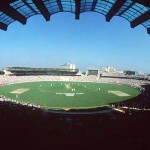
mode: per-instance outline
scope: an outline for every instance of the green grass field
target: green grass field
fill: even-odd
[[[99,83],[81,82],[52,82],[46,81],[44,82],[32,82],[13,84],[1,87],[0,88],[0,95],[3,95],[8,98],[15,99],[18,101],[23,102],[30,102],[33,104],[39,105],[42,107],[40,108],[57,110],[68,109],[84,109],[102,107],[110,104],[111,103],[127,100],[137,96],[140,94],[140,91],[136,89],[122,85],[112,84]]]

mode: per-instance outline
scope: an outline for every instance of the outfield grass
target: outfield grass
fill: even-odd
[[[137,96],[140,94],[140,91],[136,89],[122,85],[112,84],[99,83],[81,82],[51,82],[47,81],[45,82],[33,82],[23,83],[13,84],[1,87],[0,88],[0,94],[12,99],[17,99],[17,101],[26,102],[30,102],[34,104],[39,105],[43,108],[46,109],[52,109],[56,110],[67,109],[82,109],[93,108],[102,107],[111,103],[127,100]],[[128,94],[128,96],[119,96],[113,93],[109,92],[110,91],[119,91],[123,93]],[[15,93],[17,89],[25,89],[25,92],[23,92],[19,94]]]

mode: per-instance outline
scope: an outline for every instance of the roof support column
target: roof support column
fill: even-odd
[[[150,1],[148,0],[131,0],[137,3],[139,3],[145,6],[150,7]]]
[[[7,26],[9,26],[1,22],[0,23],[0,29],[4,30],[5,32],[7,30]]]
[[[137,26],[150,19],[150,11],[148,11],[146,12],[134,20],[130,23],[132,28],[136,27]]]
[[[7,15],[13,19],[18,21],[24,25],[26,24],[27,18],[25,17],[12,7],[8,4],[7,5],[5,4],[1,4],[0,9],[0,11]]]
[[[119,17],[120,16],[124,13],[131,7],[136,3],[134,2],[132,2],[128,7],[121,12],[119,13]]]
[[[92,5],[91,10],[94,11],[97,3],[97,0],[93,0],[93,4]]]
[[[150,34],[150,28],[148,28],[147,31],[148,34]]]
[[[25,5],[32,11],[36,14],[38,13],[28,4],[26,0],[22,0]]]
[[[106,21],[109,22],[110,22],[110,21],[112,18],[117,12],[124,4],[127,0],[117,0],[116,2],[112,7],[106,16]]]
[[[81,1],[79,0],[75,0],[76,7],[75,5],[76,9],[75,14],[75,19],[80,19],[80,9]]]
[[[63,9],[63,8],[60,0],[56,0],[59,8],[62,13]]]
[[[47,21],[51,20],[50,19],[50,14],[42,0],[33,0],[33,2],[38,9],[45,19]]]

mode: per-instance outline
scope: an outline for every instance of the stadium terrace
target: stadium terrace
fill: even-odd
[[[21,67],[8,67],[3,70],[6,76],[7,75],[14,75],[18,76],[25,75],[59,75],[70,76],[77,75],[77,74],[79,71],[79,69],[75,69],[63,68],[37,68]]]

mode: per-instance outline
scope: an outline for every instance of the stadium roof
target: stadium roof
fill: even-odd
[[[59,12],[70,12],[75,14],[75,19],[79,19],[81,13],[90,11],[97,12],[106,16],[106,21],[108,22],[115,16],[119,16],[124,18],[129,21],[132,28],[133,28],[139,25],[143,25],[147,30],[147,33],[150,34],[150,0],[0,0],[1,1],[0,8],[0,29],[5,30],[7,30],[8,25],[15,21],[19,21],[21,24],[25,25],[29,17],[39,14],[43,15],[46,21],[49,21],[51,16],[52,15]]]

